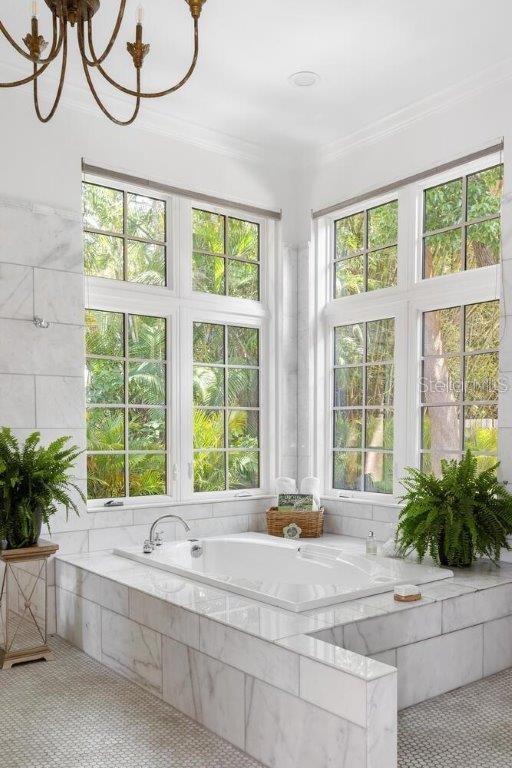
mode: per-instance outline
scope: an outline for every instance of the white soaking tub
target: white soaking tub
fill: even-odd
[[[418,585],[452,577],[453,573],[449,570],[371,555],[355,554],[340,548],[301,541],[290,541],[261,534],[234,534],[181,542],[165,543],[150,554],[143,554],[141,548],[115,549],[114,554],[123,557],[289,610],[299,612],[323,606],[390,591],[397,585],[406,583]]]

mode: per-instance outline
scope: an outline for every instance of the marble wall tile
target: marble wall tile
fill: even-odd
[[[366,765],[366,730],[344,720],[305,701],[253,678],[246,677],[246,735],[245,750],[255,758],[271,768],[354,768]]]
[[[190,526],[192,530],[188,533],[182,530],[180,526],[177,530],[177,540],[184,540],[192,536],[198,538],[220,535],[231,533],[240,533],[249,531],[249,516],[245,515],[223,517],[195,520],[191,522]]]
[[[401,709],[433,697],[481,678],[483,674],[483,626],[480,625],[436,637],[399,648],[397,650],[398,680],[398,707]]]
[[[84,346],[83,329],[79,326],[52,324],[46,329],[37,328],[33,323],[14,320],[3,320],[0,338],[0,373],[14,373],[36,375],[83,376],[84,362]]]
[[[359,726],[366,728],[366,681],[355,676],[303,657],[300,660],[300,697],[311,703]]]
[[[258,514],[250,514],[248,517],[248,531],[253,532],[267,533],[267,528],[266,513],[260,513]]]
[[[373,505],[361,502],[352,502],[343,500],[332,503],[333,509],[331,509],[331,502],[329,502],[329,512],[335,514],[339,514],[345,517],[350,517],[362,519],[372,519],[372,506]]]
[[[397,673],[368,682],[366,690],[366,727],[367,745],[366,768],[397,768]]]
[[[84,280],[82,275],[70,272],[35,268],[34,273],[34,314],[54,323],[74,324],[84,326]]]
[[[95,511],[89,510],[84,515],[86,525],[88,529],[101,530],[107,528],[131,526],[134,522],[134,510],[122,508],[114,508],[104,511]]]
[[[149,527],[146,525],[133,525],[110,528],[90,529],[89,534],[89,548],[91,552],[95,551],[108,550],[115,548],[124,548],[138,545],[142,546],[149,533]],[[174,524],[172,524],[172,531],[174,531]]]
[[[365,655],[372,655],[376,653],[423,640],[441,634],[441,603],[432,603],[421,607],[398,611],[390,615],[380,616],[344,626],[344,645],[346,649]]]
[[[484,676],[492,675],[506,668],[512,667],[512,615],[484,624],[484,647],[483,670]]]
[[[507,584],[463,595],[443,601],[442,610],[442,629],[443,633],[449,632],[466,627],[500,618],[507,615],[512,614],[512,584]]]
[[[133,521],[135,525],[142,524],[149,526],[160,516],[166,514],[175,514],[187,521],[212,517],[212,504],[174,504],[167,507],[136,509],[133,510]]]
[[[35,424],[35,388],[34,377],[30,375],[0,374],[0,426],[8,426],[12,428],[23,428],[32,429]]]
[[[79,377],[35,376],[36,400],[36,418],[35,427],[40,428],[49,428],[76,429],[83,428],[85,423],[85,393],[84,380],[83,375]]]
[[[100,606],[56,586],[56,597],[57,633],[66,640],[97,660],[101,660],[101,610]]]
[[[4,264],[0,263],[0,318],[6,318],[28,320],[32,320],[34,315],[33,292],[33,270],[29,267],[11,264]]]
[[[101,633],[101,661],[116,671],[147,688],[158,695],[162,695],[162,639],[160,634],[129,619],[106,609],[102,608]]]
[[[73,218],[40,206],[36,207],[29,204],[12,203],[3,199],[0,203],[0,262],[14,263],[23,265],[83,273],[82,224],[79,217]]]
[[[243,673],[171,639],[164,636],[163,641],[163,698],[167,702],[239,748],[244,750],[244,681],[245,677]]]
[[[130,589],[129,614],[131,619],[162,634],[195,648],[199,648],[199,619],[198,615],[173,604],[134,589]]]
[[[246,634],[236,629],[221,624],[204,617],[200,617],[200,650],[205,653],[219,660],[292,693],[299,694],[299,656],[273,643]]]
[[[59,554],[68,554],[83,553],[88,551],[88,531],[71,531],[69,532],[55,532],[51,534],[51,540],[59,545]]]
[[[370,519],[364,519],[329,513],[325,515],[325,526],[326,532],[339,534],[361,538],[366,538],[372,529],[377,541],[383,542],[393,536],[396,528],[393,524]]]
[[[398,521],[398,516],[400,509],[399,507],[384,505],[374,504],[372,508],[373,514],[373,520],[380,521],[390,523],[396,525]]]
[[[230,516],[240,516],[265,512],[271,504],[273,500],[269,499],[253,499],[247,498],[243,500],[231,501],[229,503],[217,502],[212,504],[213,518],[220,518]]]

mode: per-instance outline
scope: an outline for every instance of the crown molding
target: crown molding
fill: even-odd
[[[136,122],[124,130],[140,131],[158,135],[211,152],[242,161],[268,165],[270,160],[273,165],[288,169],[292,167],[295,159],[293,152],[286,156],[281,150],[273,152],[272,148],[174,116],[149,106],[147,102],[143,106]],[[61,108],[65,108],[104,119],[87,87],[66,82],[61,102]],[[118,109],[121,116],[126,112],[127,106],[133,107],[133,99],[116,93],[107,93],[102,89],[98,89],[99,96],[106,101],[109,109],[115,113]],[[0,59],[2,80],[26,76],[27,70]],[[54,97],[57,84],[55,78],[49,76],[42,79],[39,86],[40,95],[49,100]],[[21,88],[13,88],[13,92]]]
[[[401,132],[413,125],[433,115],[447,111],[460,103],[470,100],[488,89],[509,81],[512,77],[512,58],[508,58],[497,64],[423,99],[419,100],[376,121],[369,124],[363,128],[337,140],[328,143],[321,147],[311,165],[326,165],[342,158],[357,148],[377,143],[387,137]]]

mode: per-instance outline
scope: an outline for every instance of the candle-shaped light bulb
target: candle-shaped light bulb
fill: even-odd
[[[139,5],[137,9],[136,17],[138,25],[142,25],[144,17],[144,9],[142,5]]]
[[[38,14],[38,1],[36,0],[32,0],[31,7],[31,12],[32,18],[37,18]]]

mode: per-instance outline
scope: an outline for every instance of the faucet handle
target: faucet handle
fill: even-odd
[[[153,549],[153,547],[150,540],[146,539],[144,542],[143,548],[143,552],[144,554],[148,554],[152,553]]]
[[[160,547],[164,542],[163,532],[159,531],[157,532],[156,532],[154,540],[155,546]]]

